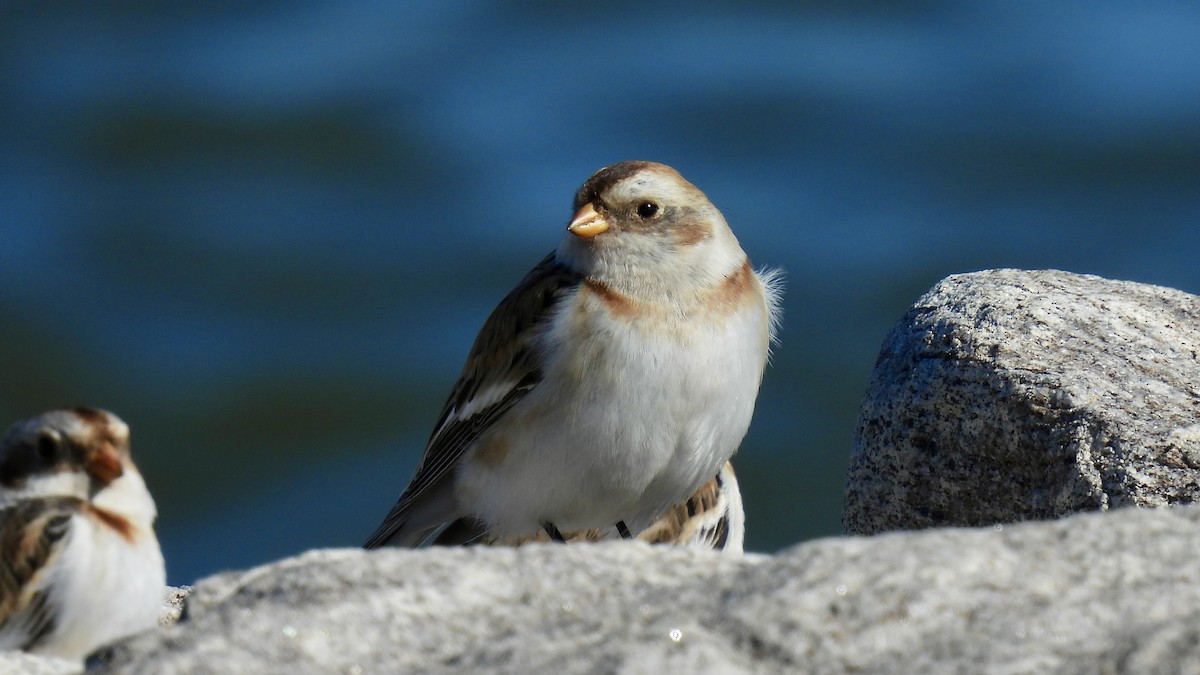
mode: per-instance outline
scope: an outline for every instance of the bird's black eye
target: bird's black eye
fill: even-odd
[[[47,462],[51,462],[56,459],[58,452],[58,444],[57,439],[48,434],[43,434],[38,437],[36,449],[39,458]]]
[[[659,212],[659,206],[652,202],[647,201],[639,204],[636,209],[637,215],[644,220],[654,217]]]

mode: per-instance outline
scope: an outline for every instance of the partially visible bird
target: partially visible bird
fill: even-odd
[[[667,165],[638,161],[606,166],[587,180],[574,197],[574,215],[557,250],[542,261],[506,296],[485,322],[439,418],[413,479],[365,546],[417,546],[445,524],[464,517],[482,523],[492,536],[507,538],[617,526],[623,533],[641,532],[711,479],[737,449],[749,425],[778,317],[781,286],[777,273],[755,271],[719,211],[700,190]]]
[[[89,407],[50,411],[14,425],[0,443],[0,649],[23,649],[34,653],[80,659],[104,644],[155,626],[163,601],[166,581],[163,558],[153,528],[157,508],[130,457],[128,426],[114,414]]]
[[[745,518],[739,486],[731,463],[727,462],[718,473],[685,501],[672,507],[649,527],[635,534],[633,538],[647,543],[702,547],[740,554],[743,550]],[[518,546],[533,542],[549,542],[551,536],[544,531],[525,537],[498,537],[490,535],[479,521],[459,519],[442,531],[434,540],[433,545],[469,545]],[[616,527],[562,533],[566,542],[612,540],[622,538]]]

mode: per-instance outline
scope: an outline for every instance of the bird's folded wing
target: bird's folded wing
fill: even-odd
[[[45,586],[50,571],[59,560],[66,542],[72,516],[83,508],[82,500],[66,497],[51,498],[23,500],[0,511],[0,632],[0,647],[27,649],[34,646],[52,632],[58,619],[51,589]]]
[[[541,363],[534,339],[545,326],[552,311],[579,283],[579,275],[556,261],[552,254],[541,261],[497,307],[488,318],[476,339],[459,378],[443,408],[418,469],[398,502],[366,544],[367,549],[383,545],[404,525],[409,511],[430,489],[439,484],[458,463],[466,450],[502,415],[533,389],[542,379]]]

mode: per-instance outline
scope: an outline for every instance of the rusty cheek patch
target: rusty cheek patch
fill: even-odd
[[[123,432],[118,434],[109,416],[102,411],[93,408],[77,407],[70,410],[90,428],[86,439],[79,439],[78,443],[83,452],[82,463],[86,471],[102,485],[107,485],[123,474],[122,455],[128,453],[124,446],[128,439]]]
[[[669,232],[676,243],[681,246],[688,247],[698,244],[711,236],[711,227],[700,219],[693,213],[686,213],[683,217],[669,225]]]
[[[110,442],[106,441],[86,460],[85,469],[100,485],[105,486],[123,475],[123,466]]]
[[[135,539],[135,528],[128,520],[123,517],[90,504],[84,504],[84,511],[91,517],[95,519],[101,524],[110,528],[128,542],[133,543]]]

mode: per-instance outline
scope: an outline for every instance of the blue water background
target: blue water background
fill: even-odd
[[[708,3],[392,2],[159,3],[78,1],[0,5],[0,420],[3,425],[50,407],[82,403],[112,408],[132,425],[137,459],[160,505],[159,531],[174,584],[318,547],[359,545],[403,488],[479,324],[505,291],[559,239],[575,187],[601,165],[632,158],[669,162],[711,195],[756,263],[785,269],[788,281],[782,342],[763,386],[755,421],[736,461],[747,502],[749,548],[765,552],[840,530],[841,495],[858,405],[883,335],[920,293],[948,274],[993,267],[1054,268],[1200,290],[1200,2],[1013,2]]]

